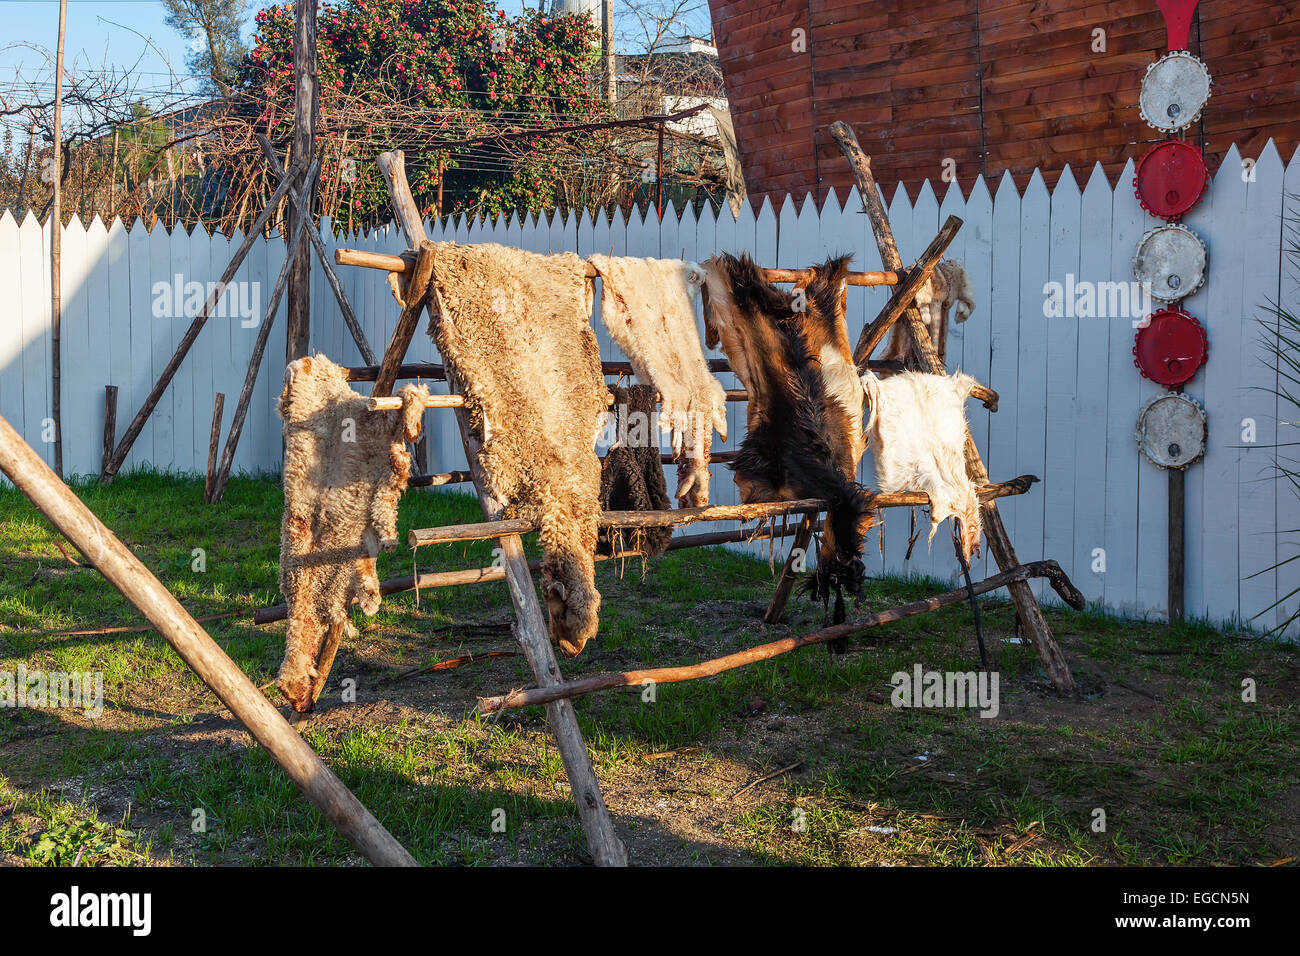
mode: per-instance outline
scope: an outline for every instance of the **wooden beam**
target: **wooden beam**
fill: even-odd
[[[371,864],[389,866],[415,866],[415,861],[330,770],[245,675],[136,556],[110,531],[46,465],[4,419],[0,416],[0,469],[83,555],[137,608],[279,765],[306,796]]]
[[[105,412],[101,466],[101,470],[111,456],[115,443],[116,419],[118,392],[118,386],[108,385],[105,388]]]
[[[901,262],[886,213],[867,158],[850,127],[840,120],[830,127],[831,134],[841,146],[850,165],[876,237],[883,265],[889,269],[901,270]],[[1027,582],[1021,580],[1010,584],[1009,590],[1027,634],[1033,642],[1050,679],[1058,690],[1072,693],[1076,688],[1072,675]],[[1005,572],[1020,565],[994,502],[986,501],[982,509],[984,535],[999,567]],[[937,355],[925,324],[913,302],[906,309],[905,314],[914,345],[921,355],[923,367],[936,374],[947,374]],[[968,477],[978,485],[988,484],[988,474],[968,429],[964,450]]]
[[[794,540],[784,562],[782,570],[768,607],[764,615],[764,623],[771,625],[779,622],[802,567],[807,567],[807,555],[813,532],[815,515],[804,515],[799,522]]]
[[[405,302],[379,369],[372,392],[372,406],[391,394],[413,335],[424,312],[435,259],[435,244],[428,240],[421,240],[418,246],[416,266],[409,280],[404,294]],[[460,396],[430,396],[429,400],[455,398]],[[429,405],[426,401],[426,407],[454,407],[449,405]],[[401,407],[401,398],[395,398],[399,408]]]
[[[101,476],[101,482],[107,484],[111,481],[187,355],[211,314],[265,226],[277,205],[284,197],[292,184],[292,175],[287,174],[281,182],[231,258],[217,285],[209,294],[204,306],[192,321],[173,354],[123,436]],[[288,173],[297,174],[297,164],[292,162]]]
[[[888,610],[872,614],[861,620],[832,626],[802,636],[785,638],[691,666],[656,668],[594,675],[561,684],[513,691],[505,695],[479,699],[479,712],[488,714],[535,704],[545,704],[599,691],[621,687],[679,682],[713,676],[722,672],[775,657],[805,647],[853,636],[884,624],[968,601],[972,593],[978,595],[1033,578],[1046,577],[1066,588],[1073,588],[1055,561],[1042,561],[1010,569],[973,585],[970,589],[963,587]]]

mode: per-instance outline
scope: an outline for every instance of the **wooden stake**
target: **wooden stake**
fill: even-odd
[[[205,480],[204,501],[212,504],[220,439],[220,431],[225,399],[224,393],[217,392],[215,398],[210,433],[209,447]]]
[[[414,867],[415,861],[329,769],[242,672],[161,583],[37,456],[4,418],[0,416],[0,469],[36,506],[146,618],[283,769],[308,798],[373,865]]]
[[[141,407],[131,422],[101,476],[101,482],[107,484],[111,481],[184,360],[217,304],[280,201],[284,198],[292,183],[292,176],[285,176],[230,260],[217,285],[210,293],[202,309],[194,319]],[[290,172],[296,172],[296,166],[291,163]]]
[[[115,443],[116,418],[118,391],[118,386],[109,385],[105,387],[105,414],[101,466],[108,460]]]
[[[799,572],[796,568],[802,563],[806,567],[808,549],[811,542],[814,523],[814,515],[805,515],[800,521],[790,551],[785,560],[783,568],[763,619],[766,624],[775,624],[779,622],[797,579]]]
[[[851,128],[843,122],[835,122],[830,128],[831,134],[841,146],[853,170],[856,184],[871,222],[883,264],[887,269],[900,270],[902,265],[892,234],[892,230],[866,156],[862,151]],[[1060,691],[1072,693],[1076,687],[1068,666],[1034,597],[1032,589],[1024,580],[1018,580],[1008,587],[1021,619],[1054,686]],[[1020,565],[996,507],[992,500],[984,503],[982,513],[985,538],[1000,568],[1005,572]],[[937,355],[925,325],[913,301],[904,312],[914,347],[921,356],[923,367],[936,374],[947,374]],[[964,451],[968,476],[979,486],[988,482],[988,474],[968,429]]]
[[[689,666],[658,668],[595,675],[566,683],[514,691],[505,695],[479,699],[479,711],[487,714],[534,704],[544,704],[613,688],[678,682],[712,676],[722,672],[778,656],[805,647],[856,635],[877,626],[967,601],[972,592],[977,595],[1032,578],[1046,577],[1077,600],[1076,606],[1083,607],[1082,600],[1055,561],[1040,561],[1005,571],[976,584],[969,590],[964,587],[874,614],[858,621],[831,626],[799,637],[790,637]]]

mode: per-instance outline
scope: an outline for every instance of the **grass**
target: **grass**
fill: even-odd
[[[890,706],[890,674],[913,668],[967,671],[977,666],[968,608],[950,608],[873,631],[838,659],[813,649],[699,681],[585,697],[575,706],[603,788],[634,861],[684,863],[1025,865],[1266,864],[1292,857],[1300,837],[1300,786],[1297,777],[1300,672],[1295,646],[1223,634],[1195,621],[1173,627],[1056,610],[1046,612],[1080,682],[1081,694],[1067,699],[1052,692],[1031,647],[1003,642],[1014,633],[1013,608],[993,599],[982,602],[987,640],[1000,648],[1001,713],[992,721],[959,709],[901,709]],[[97,719],[68,709],[0,709],[0,861],[24,864],[340,864],[359,859],[154,631],[58,636],[54,631],[136,626],[139,615],[12,489],[0,490],[0,671],[102,673],[105,709]],[[475,651],[510,648],[508,595],[502,583],[393,596],[342,650],[318,715],[300,727],[308,741],[417,858],[427,864],[573,863],[586,857],[563,770],[538,707],[486,719],[473,715],[474,698],[532,683],[519,657],[399,680],[397,673]],[[198,479],[137,472],[106,488],[87,482],[75,490],[192,611],[212,635],[257,685],[273,682],[283,647],[283,625],[251,626],[253,609],[276,602],[280,489],[272,479],[236,478],[219,507],[204,506]],[[819,610],[795,601],[788,626],[760,623],[773,580],[767,562],[713,548],[670,553],[646,566],[601,564],[597,582],[604,598],[600,636],[578,660],[562,662],[566,676],[698,660],[818,626]],[[464,496],[412,492],[403,498],[399,530],[478,518],[477,503]],[[934,581],[888,579],[870,582],[863,609],[893,606],[942,589]],[[491,542],[423,549],[422,570],[491,564]],[[381,558],[381,578],[411,573],[414,555],[404,547]]]

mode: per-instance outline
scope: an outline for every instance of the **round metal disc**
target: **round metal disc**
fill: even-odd
[[[1187,51],[1175,51],[1167,54],[1149,66],[1142,83],[1139,102],[1142,117],[1150,125],[1164,132],[1171,133],[1188,127],[1198,119],[1210,95],[1211,77],[1205,64]]]
[[[1183,394],[1172,393],[1159,396],[1148,403],[1139,415],[1136,431],[1137,442],[1144,455],[1157,466],[1168,469],[1184,469],[1199,459],[1204,454],[1207,431],[1207,421],[1205,413],[1198,403]]]
[[[1143,376],[1171,389],[1190,381],[1208,357],[1207,337],[1201,324],[1185,310],[1178,307],[1165,307],[1153,313],[1145,323],[1138,328],[1133,349],[1135,364]]]
[[[1135,171],[1134,184],[1135,192],[1141,206],[1154,216],[1168,220],[1181,216],[1198,202],[1208,187],[1209,174],[1200,150],[1181,140],[1167,140],[1154,145],[1140,160]]]
[[[1180,224],[1168,224],[1151,230],[1142,237],[1133,261],[1134,274],[1138,281],[1149,288],[1153,298],[1166,302],[1177,301],[1194,293],[1204,283],[1207,257],[1204,243],[1192,230]]]

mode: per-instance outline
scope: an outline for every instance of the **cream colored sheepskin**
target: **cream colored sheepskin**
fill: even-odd
[[[410,385],[401,390],[402,411],[369,411],[367,398],[350,388],[343,370],[322,355],[299,359],[286,367],[279,405],[285,442],[284,497],[279,584],[289,606],[286,647],[277,685],[299,713],[311,710],[320,646],[330,628],[345,627],[352,603],[359,603],[365,614],[374,615],[381,604],[375,557],[396,544],[397,504],[410,476],[410,458],[404,443],[418,438],[428,390]]]
[[[915,372],[900,373],[882,379],[869,372],[861,378],[871,415],[865,434],[874,458],[877,484],[880,492],[923,491],[931,498],[931,519],[930,542],[943,519],[955,516],[961,523],[961,545],[967,561],[979,551],[981,527],[980,507],[975,486],[967,476],[964,452],[967,428],[963,403],[977,384],[973,378],[962,373],[946,376]]]
[[[678,260],[593,255],[588,259],[602,279],[601,317],[614,342],[628,355],[638,379],[657,388],[661,397],[659,424],[662,432],[671,432],[674,452],[679,461],[679,480],[676,496],[684,505],[698,507],[708,503],[708,457],[711,432],[715,429],[725,442],[727,431],[725,390],[709,371],[699,337],[693,301],[706,276],[698,265]]]
[[[444,360],[452,366],[461,383],[472,427],[484,442],[478,457],[490,493],[505,505],[509,515],[538,521],[543,548],[542,587],[549,614],[550,634],[566,654],[575,655],[597,631],[600,597],[594,585],[594,559],[599,517],[600,464],[594,446],[609,402],[597,341],[590,327],[584,261],[571,253],[546,256],[493,244],[466,245],[435,243],[434,281],[440,315],[429,327]]]

